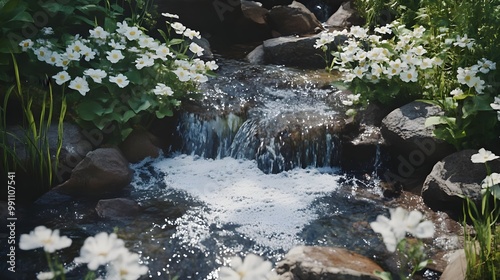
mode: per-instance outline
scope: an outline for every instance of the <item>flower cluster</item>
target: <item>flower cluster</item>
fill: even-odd
[[[132,123],[138,124],[143,113],[153,114],[160,118],[172,115],[172,110],[180,105],[182,99],[191,98],[200,83],[206,82],[210,74],[219,67],[214,61],[205,61],[199,58],[205,50],[192,40],[201,38],[199,32],[190,29],[178,22],[168,22],[178,16],[170,14],[163,14],[170,20],[166,22],[169,36],[171,31],[176,38],[170,38],[163,32],[164,42],[152,38],[139,26],[131,25],[126,21],[108,25],[109,31],[98,25],[89,31],[88,36],[50,36],[51,33],[41,32],[41,37],[33,40],[27,39],[20,43],[21,48],[29,54],[33,59],[49,65],[53,72],[49,74],[55,83],[65,88],[69,88],[72,95],[69,106],[80,119],[91,123],[100,130],[114,121],[118,123],[120,129],[129,131]],[[122,140],[128,134],[121,131]]]
[[[107,269],[107,279],[137,279],[142,275],[146,274],[148,270],[146,266],[138,264],[140,260],[138,254],[129,252],[127,248],[125,248],[123,240],[119,239],[114,233],[110,234],[102,232],[92,237],[88,237],[85,241],[83,246],[80,252],[80,256],[75,259],[75,263],[87,263],[87,267],[91,270],[95,270],[102,265],[109,265]]]
[[[361,79],[375,84],[382,80],[396,79],[405,83],[414,83],[418,81],[419,75],[423,75],[431,69],[444,63],[438,56],[427,57],[428,52],[424,46],[427,42],[421,38],[426,28],[418,27],[413,30],[406,29],[404,25],[393,22],[393,23],[377,28],[373,31],[377,34],[369,35],[367,29],[357,26],[352,26],[349,33],[347,30],[340,31],[326,32],[322,33],[316,42],[315,47],[328,51],[328,45],[334,41],[337,36],[341,35],[347,37],[346,41],[342,45],[338,46],[338,51],[331,52],[336,59],[334,68],[345,73],[345,82],[351,82],[355,79]],[[398,34],[391,40],[384,39],[384,35],[393,33]]]
[[[371,228],[376,232],[381,234],[384,242],[388,251],[394,252],[399,242],[405,238],[407,233],[408,233],[418,238],[431,238],[434,234],[434,224],[430,221],[422,221],[423,217],[422,213],[416,210],[410,212],[400,207],[394,209],[390,209],[390,219],[382,215],[377,216],[376,221],[370,223]]]
[[[149,67],[158,66],[166,66],[168,61],[175,62],[176,68],[172,70],[182,82],[192,81],[197,82],[202,82],[206,80],[205,74],[207,70],[214,70],[218,67],[213,61],[206,64],[200,59],[190,61],[177,58],[177,54],[165,43],[161,43],[145,33],[137,26],[129,26],[127,22],[118,23],[115,32],[109,32],[98,26],[89,31],[88,39],[78,35],[71,38],[68,45],[62,50],[58,49],[55,43],[47,39],[39,39],[34,42],[30,39],[23,40],[20,45],[24,51],[31,51],[39,60],[62,70],[52,77],[59,86],[69,81],[69,88],[77,91],[84,96],[89,92],[91,87],[89,83],[102,84],[105,79],[121,88],[127,87],[130,81],[126,74],[121,73],[122,66],[121,62],[132,64],[138,70]],[[187,28],[177,22],[170,25],[176,32],[182,30],[181,34],[191,39],[200,37],[199,32]],[[201,56],[204,49],[192,41],[188,48],[197,56]],[[75,68],[82,68],[84,62],[89,62],[84,65],[90,67],[77,72]],[[75,77],[69,74],[69,69],[74,73]]]
[[[119,280],[126,279],[137,279],[148,272],[148,268],[140,263],[140,259],[138,254],[129,252],[127,248],[125,248],[123,240],[117,238],[116,233],[109,234],[102,232],[93,237],[88,237],[85,241],[80,253],[80,256],[75,259],[75,263],[86,263],[89,270],[95,271],[101,266],[107,265],[107,274],[106,279],[115,279]],[[59,235],[59,230],[53,230],[49,229],[44,226],[38,226],[28,234],[21,234],[19,247],[23,250],[29,250],[39,248],[43,248],[46,253],[53,253],[56,251],[70,246],[72,241],[69,237]],[[51,279],[65,273],[64,268],[60,267],[54,266],[51,259],[48,259],[52,271],[45,272],[41,272],[37,275],[37,279]]]
[[[323,32],[315,44],[315,48],[320,48],[328,55],[333,56],[330,69],[337,69],[344,74],[344,82],[352,86],[361,83],[367,86],[359,92],[354,88],[353,92],[362,94],[362,100],[371,101],[379,97],[366,97],[368,88],[386,87],[386,92],[397,92],[404,87],[408,91],[421,91],[421,95],[429,97],[440,96],[439,80],[440,74],[450,67],[444,64],[449,48],[461,48],[474,49],[474,40],[466,35],[447,38],[449,30],[445,28],[440,29],[441,33],[436,36],[427,33],[424,27],[418,26],[411,30],[396,21],[374,29],[375,34],[370,35],[367,29],[354,25],[350,30]],[[496,70],[496,63],[482,57],[475,65],[468,67],[457,67],[456,72],[456,81],[448,82],[455,85],[455,89],[449,93],[454,97],[461,98],[470,93],[466,90],[473,89],[475,94],[483,94],[487,86],[483,77],[492,70]],[[330,50],[337,38],[344,38],[343,43],[337,46],[337,50]],[[436,53],[436,47],[432,45],[438,44],[440,52]],[[378,94],[388,94],[382,91]],[[462,85],[467,87],[462,90]]]
[[[263,258],[253,254],[248,254],[244,260],[236,256],[231,259],[230,267],[221,267],[219,273],[219,280],[270,280],[277,279],[278,277],[275,271],[272,270],[272,263],[268,261],[264,261]]]

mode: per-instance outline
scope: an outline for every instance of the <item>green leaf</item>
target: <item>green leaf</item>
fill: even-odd
[[[133,130],[132,128],[125,128],[127,129],[122,129],[121,132],[121,137],[122,141],[126,139],[128,136]]]
[[[169,117],[173,116],[173,112],[170,106],[162,106],[155,112],[157,117],[157,118],[161,119],[167,116]]]
[[[181,44],[185,42],[183,39],[173,39],[168,42],[168,46],[176,45]]]
[[[373,274],[383,280],[392,280],[392,277],[390,272],[382,271],[375,270],[373,273]]]
[[[71,15],[74,11],[76,9],[72,6],[68,5],[63,5],[58,3],[52,2],[48,2],[50,3],[45,3],[41,4],[41,6],[50,12],[55,13],[61,12],[67,15]]]
[[[435,125],[442,124],[454,125],[456,122],[456,118],[449,117],[443,116],[431,116],[426,119],[424,126],[427,127]]]
[[[76,112],[79,116],[82,119],[86,121],[93,121],[98,118],[98,116],[102,115],[102,113],[104,109],[101,104],[95,101],[90,100],[86,100],[79,104],[76,108]]]
[[[127,122],[132,118],[136,116],[137,115],[134,111],[130,110],[127,111],[123,114],[122,121],[126,123]]]

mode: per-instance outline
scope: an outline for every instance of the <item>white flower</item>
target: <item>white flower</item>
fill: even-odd
[[[39,48],[34,50],[34,52],[37,57],[39,61],[46,61],[48,56],[50,55],[50,50],[45,47],[41,47]]]
[[[418,56],[422,56],[423,54],[427,53],[427,49],[426,51],[422,46],[420,46],[412,48],[408,51]]]
[[[388,25],[386,25],[381,27],[377,27],[373,30],[376,32],[380,34],[392,34],[392,30],[390,29]]]
[[[126,37],[127,39],[131,41],[139,39],[142,35],[142,31],[136,26],[131,26],[133,27],[128,27],[125,29],[125,33],[123,33]]]
[[[456,46],[463,48],[466,47],[471,50],[474,44],[474,39],[470,38],[469,39],[466,33],[463,37],[461,37],[458,35],[457,34],[456,39],[453,45]]]
[[[193,81],[200,83],[204,83],[208,81],[208,77],[202,74],[198,73],[192,73],[190,79]]]
[[[92,30],[89,30],[90,35],[89,37],[97,39],[105,40],[109,34],[109,33],[102,28],[103,27],[98,26]]]
[[[499,158],[500,157],[496,155],[490,151],[486,150],[483,148],[481,148],[478,152],[478,153],[471,156],[471,161],[474,163],[485,163]]]
[[[205,63],[205,65],[208,70],[213,70],[211,71],[218,69],[219,66],[217,65],[215,61],[209,61]]]
[[[153,59],[146,55],[140,55],[135,61],[136,64],[135,65],[137,69],[142,69],[143,67],[147,67],[155,65],[154,64],[154,59]]]
[[[41,30],[41,32],[45,35],[50,35],[54,34],[53,28],[51,27],[43,27]]]
[[[499,184],[500,184],[500,174],[498,173],[492,173],[485,178],[482,183],[482,187],[483,189],[487,189]]]
[[[479,71],[485,74],[489,72],[491,70],[495,70],[496,68],[496,63],[491,61],[484,58],[483,58],[477,62],[477,66]]]
[[[69,88],[73,89],[77,91],[83,96],[85,96],[88,91],[90,90],[89,87],[88,82],[82,77],[77,77],[69,83]]]
[[[495,97],[494,99],[494,103],[491,103],[490,106],[495,110],[500,110],[500,97]]]
[[[139,47],[141,48],[145,48],[156,49],[159,45],[153,38],[149,36],[143,35],[138,39]]]
[[[457,70],[457,79],[460,84],[465,84],[469,86],[469,87],[473,87],[476,83],[476,78],[477,71],[471,68],[462,68],[460,66]]]
[[[72,49],[68,48],[66,51],[66,56],[69,60],[76,61],[80,60],[81,55],[80,53],[75,51]]]
[[[72,240],[65,236],[59,236],[59,230],[53,230],[49,229],[44,226],[38,226],[28,234],[22,234],[20,238],[19,248],[23,250],[30,250],[43,247],[45,252],[52,253],[56,251],[71,246]]]
[[[106,58],[112,63],[116,63],[122,59],[124,58],[124,57],[120,50],[113,50],[111,51],[107,51],[106,53],[108,54]]]
[[[56,52],[51,52],[46,58],[46,63],[50,64],[51,65],[55,65],[62,59],[61,55]]]
[[[89,237],[85,240],[80,252],[80,256],[74,259],[76,263],[87,263],[88,268],[91,270],[96,270],[100,265],[104,265],[112,261],[117,259],[120,255],[129,252],[124,246],[123,240],[117,238],[116,234],[112,233],[108,235],[106,232],[101,232],[93,237]]]
[[[417,38],[421,38],[426,29],[424,27],[420,26],[416,28],[413,31],[413,37]]]
[[[140,259],[138,254],[123,251],[116,259],[111,262],[106,279],[109,280],[135,280],[140,278],[140,277],[148,272],[147,266],[141,265],[139,263]]]
[[[450,92],[450,95],[453,96],[458,96],[463,94],[463,92],[460,88],[456,88]]]
[[[416,69],[412,67],[412,68],[406,70],[401,72],[400,75],[400,79],[404,82],[416,82],[418,77],[418,72],[416,72]]]
[[[162,83],[157,83],[156,87],[153,90],[153,91],[155,94],[156,95],[163,96],[161,95],[172,96],[173,94],[173,92],[171,88]]]
[[[350,30],[350,32],[354,37],[362,39],[367,37],[367,30],[359,26],[352,26]]]
[[[192,30],[188,28],[187,27],[183,34],[185,36],[192,40],[193,38],[197,38],[200,39],[201,37],[199,32],[194,30]]]
[[[121,74],[116,75],[118,76],[111,76],[109,77],[109,81],[117,84],[120,88],[124,88],[125,87],[129,84],[129,80],[128,79],[125,75]]]
[[[175,73],[180,81],[183,82],[189,81],[190,79],[190,72],[188,70],[181,68],[178,68],[172,72]]]
[[[93,81],[97,83],[101,83],[102,82],[102,78],[105,78],[107,75],[108,74],[104,71],[100,69],[87,69],[82,73],[85,75],[90,77]]]
[[[173,55],[168,46],[164,45],[166,44],[161,44],[156,50],[156,55],[158,55],[161,59],[166,60],[167,55],[168,56],[172,56]]]
[[[123,23],[117,22],[117,27],[116,32],[120,34],[125,34],[127,30],[129,27],[126,21],[121,22]]]
[[[365,73],[366,69],[367,68],[363,67],[356,66],[352,71],[353,74],[358,78],[362,79]]]
[[[419,67],[423,70],[428,69],[433,67],[434,63],[433,64],[433,59],[429,58],[424,58],[421,63]]]
[[[115,42],[115,40],[113,39],[107,44],[110,46],[114,49],[117,50],[123,50],[127,47],[125,45],[120,43],[121,42]]]
[[[371,228],[376,232],[381,234],[384,242],[388,251],[393,252],[395,251],[398,243],[405,238],[407,232],[418,238],[431,238],[434,234],[434,224],[430,221],[422,221],[423,214],[416,210],[410,212],[400,207],[393,209],[389,209],[390,213],[391,219],[381,215],[377,217],[375,222],[370,223]]]
[[[472,88],[473,86],[478,94],[482,94],[485,87],[485,81],[481,79],[482,78],[476,76],[471,82]]]
[[[67,72],[66,71],[62,71],[52,76],[52,78],[54,78],[56,83],[59,85],[61,85],[65,83],[67,81],[71,79],[71,78]]]
[[[183,33],[186,28],[182,23],[178,22],[175,22],[171,24],[171,26],[177,34],[183,34]]]
[[[69,52],[74,52],[80,54],[80,53],[85,46],[83,42],[79,40],[77,40],[71,43],[71,44],[67,46],[66,51]]]
[[[189,49],[190,51],[198,56],[201,56],[203,53],[204,49],[197,44],[193,42],[189,45]]]
[[[85,46],[82,50],[81,53],[85,60],[88,61],[89,61],[95,58],[95,55],[98,54],[89,47]]]
[[[227,267],[221,267],[219,273],[219,280],[266,280],[268,275],[272,268],[272,263],[268,261],[264,261],[264,259],[256,255],[252,254],[248,254],[243,261],[238,257],[233,257],[230,264],[231,268]]]
[[[37,274],[37,279],[40,280],[51,280],[55,278],[55,276],[54,272],[50,271],[48,272],[41,272]]]
[[[34,43],[33,42],[31,39],[26,39],[22,41],[19,44],[20,47],[21,45],[22,51],[26,51],[32,47]]]
[[[167,13],[162,13],[161,15],[168,18],[172,18],[179,19],[179,16],[175,14]]]

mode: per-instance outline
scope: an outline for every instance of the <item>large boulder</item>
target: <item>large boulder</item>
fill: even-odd
[[[352,6],[351,2],[345,2],[339,7],[337,11],[326,20],[326,25],[330,27],[342,28],[346,28],[355,25],[362,25],[363,22],[358,13]]]
[[[153,158],[157,158],[160,154],[161,150],[160,146],[161,146],[159,138],[154,135],[146,130],[142,128],[135,128],[124,141],[120,144],[120,148],[123,154],[127,160],[131,163],[136,163],[148,157]]]
[[[300,35],[316,33],[323,29],[321,22],[318,21],[315,15],[302,4],[296,1],[287,6],[277,6],[272,8],[269,12],[266,17],[268,24],[274,32],[275,31],[279,36],[296,35]]]
[[[393,160],[388,172],[384,176],[386,180],[391,181],[397,180],[403,182],[406,189],[420,194],[421,184],[436,162],[453,152],[454,148],[449,144],[441,140],[437,139],[433,136],[433,126],[425,127],[426,118],[444,114],[439,107],[427,104],[422,102],[414,101],[394,110],[385,117],[382,121],[381,130],[385,140],[391,145],[391,156]]]
[[[115,193],[121,190],[125,187],[129,185],[132,179],[133,171],[129,168],[129,164],[119,149],[113,148],[99,148],[87,154],[85,158],[74,168],[69,179],[62,184],[56,187],[57,190],[64,193],[89,196],[101,196]]]
[[[264,61],[269,64],[283,65],[288,66],[312,69],[317,68],[325,68],[326,64],[325,60],[322,57],[323,53],[321,50],[314,48],[315,41],[319,38],[319,34],[314,36],[304,37],[297,37],[293,36],[281,37],[270,39],[263,42],[263,47]]]
[[[455,218],[459,218],[463,216],[463,206],[464,202],[463,195],[471,198],[474,202],[479,203],[481,199],[481,182],[486,177],[487,172],[484,164],[474,163],[471,160],[471,156],[477,153],[477,150],[463,150],[450,155],[435,164],[431,172],[425,180],[422,190],[422,197],[427,205],[433,209],[446,212],[451,216]],[[488,163],[492,171],[500,170],[500,159]]]
[[[342,248],[326,247],[299,246],[292,249],[285,255],[285,258],[276,265],[276,271],[283,276],[279,279],[288,280],[300,279],[305,280],[330,279],[348,280],[369,279],[380,279],[372,274],[375,270],[384,271],[381,267],[371,260],[361,255]]]

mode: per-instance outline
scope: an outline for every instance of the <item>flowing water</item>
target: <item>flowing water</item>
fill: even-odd
[[[278,67],[232,66],[232,61],[206,89],[205,106],[181,114],[175,135],[180,140],[168,155],[153,160],[148,159],[132,166],[135,172],[133,183],[120,195],[137,201],[143,207],[140,214],[123,219],[100,219],[93,209],[97,201],[54,195],[44,199],[25,211],[23,226],[18,232],[25,233],[40,224],[59,229],[74,240],[73,250],[66,250],[61,257],[69,271],[69,279],[80,279],[85,270],[71,263],[84,239],[101,231],[116,231],[130,249],[141,254],[142,261],[150,268],[148,278],[161,279],[178,276],[182,279],[217,279],[217,269],[226,264],[232,256],[254,253],[274,262],[280,261],[289,248],[298,245],[315,245],[343,247],[380,261],[386,257],[385,249],[378,236],[371,231],[368,223],[381,214],[387,215],[386,201],[374,178],[363,181],[342,172],[339,162],[340,136],[337,124],[339,112],[332,103],[336,90],[322,87],[307,79],[318,77],[316,72],[306,73]],[[33,258],[34,252],[18,252],[21,279],[32,279],[32,275],[45,267],[43,257]],[[379,152],[377,152],[374,169],[380,168]],[[207,114],[216,109],[223,114]]]

